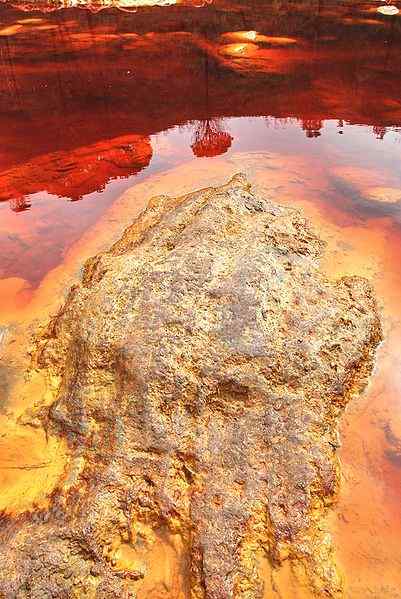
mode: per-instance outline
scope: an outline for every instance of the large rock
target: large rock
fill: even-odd
[[[322,519],[337,486],[336,420],[349,398],[362,389],[371,370],[373,354],[380,337],[380,325],[371,287],[357,276],[329,283],[318,270],[323,244],[296,210],[279,206],[252,192],[244,177],[236,175],[226,186],[202,190],[181,198],[158,197],[109,251],[86,262],[82,283],[72,289],[67,300],[38,343],[35,367],[46,368],[50,380],[59,382],[56,402],[41,414],[48,431],[66,436],[71,450],[71,467],[47,511],[4,520],[0,550],[0,594],[7,598],[82,597],[186,597],[215,599],[267,597],[266,569],[275,573],[285,561],[315,596],[334,597],[342,592],[332,557],[332,547]],[[172,539],[180,538],[181,588],[172,590],[166,583],[153,589],[147,580],[152,554]]]

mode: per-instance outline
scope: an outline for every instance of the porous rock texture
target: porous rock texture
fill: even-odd
[[[66,302],[39,341],[33,367],[46,369],[50,381],[57,381],[55,402],[40,415],[50,434],[65,435],[71,450],[70,470],[52,498],[50,509],[3,520],[0,548],[0,595],[8,598],[83,597],[140,597],[152,552],[170,536],[181,539],[182,586],[179,593],[165,587],[153,597],[191,597],[195,599],[254,599],[268,596],[261,565],[265,560],[273,571],[288,563],[316,597],[336,597],[342,593],[332,554],[332,544],[322,520],[337,485],[337,420],[348,399],[362,389],[371,370],[374,351],[380,339],[380,326],[373,292],[366,280],[352,276],[330,283],[318,270],[323,244],[296,209],[280,206],[252,191],[244,176],[236,175],[226,186],[198,191],[180,198],[157,197],[111,249],[86,262],[82,283],[72,288]]]

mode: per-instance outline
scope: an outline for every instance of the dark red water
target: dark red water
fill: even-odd
[[[0,330],[25,314],[44,279],[62,264],[67,253],[127,189],[147,181],[153,190],[155,176],[169,171],[170,192],[186,178],[195,187],[208,182],[208,175],[223,180],[233,168],[246,170],[278,200],[302,206],[329,241],[330,255],[324,268],[333,276],[349,273],[369,275],[376,287],[383,314],[386,337],[369,393],[348,411],[343,429],[344,446],[342,452],[344,482],[333,524],[339,562],[344,572],[348,599],[401,597],[401,396],[400,363],[401,243],[401,16],[387,17],[376,13],[379,3],[315,2],[272,4],[262,0],[237,3],[225,1],[203,6],[176,6],[143,8],[134,13],[113,9],[94,13],[73,8],[54,12],[24,11],[7,3],[0,5],[0,275]]]

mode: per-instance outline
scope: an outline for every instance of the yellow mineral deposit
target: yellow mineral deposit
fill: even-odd
[[[48,505],[49,496],[61,479],[68,459],[65,442],[59,438],[48,435],[37,418],[40,409],[54,401],[53,381],[47,380],[39,373],[30,368],[27,346],[29,339],[28,332],[21,327],[17,333],[6,330],[0,349],[0,357],[3,365],[1,371],[5,387],[0,388],[0,397],[2,394],[3,409],[0,415],[0,427],[2,432],[0,438],[0,512],[16,515],[27,510],[43,508]]]
[[[58,439],[47,435],[43,429],[30,426],[22,426],[17,422],[10,423],[10,419],[1,417],[0,424],[2,431],[0,442],[0,511],[7,514],[16,515],[29,510],[47,508],[50,495],[60,481],[67,462],[67,450],[65,444]]]

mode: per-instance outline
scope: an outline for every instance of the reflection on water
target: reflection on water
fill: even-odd
[[[24,0],[21,2],[16,1],[11,3],[13,6],[25,11],[34,10],[40,10],[44,12],[50,12],[61,9],[70,8],[82,8],[96,13],[101,10],[113,8],[129,12],[135,12],[138,8],[150,6],[170,6],[176,4],[181,4],[183,0],[36,0],[26,1]],[[0,0],[3,2],[7,2],[7,0]],[[191,4],[190,0],[186,3]]]
[[[385,333],[375,376],[365,397],[351,405],[344,420],[342,453],[344,483],[332,524],[349,599],[401,597],[400,515],[401,471],[400,347],[401,259],[401,17],[377,14],[377,4],[296,3],[275,8],[268,2],[216,2],[198,9],[195,2],[139,10],[134,14],[114,9],[91,13],[75,9],[48,12],[54,3],[38,1],[1,4],[0,13],[0,244],[0,348],[10,330],[40,306],[40,288],[68,266],[67,253],[81,255],[80,242],[105,213],[113,224],[112,204],[124,191],[141,182],[145,190],[158,189],[157,177],[171,168],[170,193],[182,187],[224,180],[234,170],[243,170],[275,200],[302,206],[328,241],[328,260],[324,266],[330,275],[363,274],[374,280],[383,314]],[[11,427],[0,443],[0,488],[9,488],[10,499],[26,485],[30,475],[9,477],[30,439]],[[98,0],[91,5],[95,9],[116,5],[127,10],[150,2]],[[38,483],[49,490],[59,472],[55,465]],[[127,221],[136,210],[128,195],[123,207]],[[4,376],[0,389],[6,399],[9,382]],[[80,5],[74,0],[63,5]]]

